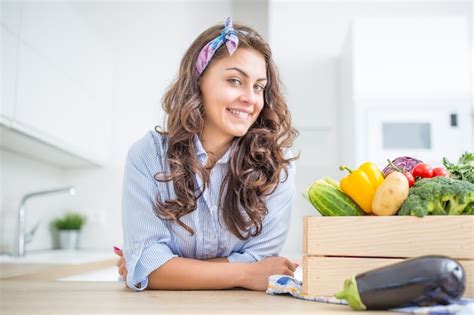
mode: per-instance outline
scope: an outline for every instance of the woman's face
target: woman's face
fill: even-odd
[[[266,73],[266,64],[263,55],[254,49],[248,48],[238,48],[232,56],[227,56],[218,60],[207,69],[200,80],[200,86],[203,98],[205,116],[203,133],[214,138],[218,137],[222,139],[226,138],[230,140],[235,137],[240,137],[246,134],[251,125],[256,121],[263,107],[264,101],[264,90],[267,82]]]

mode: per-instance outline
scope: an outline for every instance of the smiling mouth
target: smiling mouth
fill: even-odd
[[[232,114],[234,116],[243,119],[249,119],[251,117],[251,113],[250,113],[243,111],[227,108],[226,110]]]

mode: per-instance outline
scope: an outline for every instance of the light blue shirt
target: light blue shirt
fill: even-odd
[[[218,213],[223,210],[217,208],[220,187],[227,170],[232,146],[215,165],[210,174],[210,186],[197,201],[197,209],[191,213],[181,217],[182,221],[194,230],[194,236],[174,222],[160,219],[154,212],[154,206],[157,195],[161,200],[176,199],[172,182],[158,182],[153,176],[162,171],[170,171],[166,159],[166,138],[155,131],[150,131],[144,137],[133,144],[127,155],[123,183],[122,206],[122,217],[124,237],[124,253],[128,273],[126,281],[129,288],[138,291],[144,290],[148,285],[148,275],[174,257],[182,257],[202,260],[219,257],[227,257],[230,263],[242,262],[247,263],[256,262],[266,257],[278,255],[282,248],[288,232],[290,221],[290,213],[295,195],[295,168],[293,163],[290,165],[288,179],[284,182],[285,173],[280,174],[281,182],[273,194],[266,199],[268,213],[262,223],[262,234],[242,241],[229,231],[222,219],[218,220]],[[208,157],[197,135],[195,143],[198,160],[205,166]],[[201,177],[195,176],[196,186],[199,190],[202,185]],[[286,158],[292,155],[289,149]]]

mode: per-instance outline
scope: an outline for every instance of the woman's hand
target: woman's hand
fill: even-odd
[[[116,264],[117,268],[118,266],[118,271],[120,275],[124,280],[125,282],[127,274],[126,263],[124,256],[123,258],[123,254],[122,250],[116,247],[114,247],[114,253],[118,255],[120,257]]]
[[[269,257],[257,262],[249,264],[245,272],[242,282],[242,287],[252,290],[261,291],[266,291],[268,284],[268,278],[272,275],[278,275],[276,274],[294,276],[294,272],[298,266],[298,264],[291,262],[287,258],[283,257]]]

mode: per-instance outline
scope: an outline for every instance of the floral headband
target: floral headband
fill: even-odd
[[[214,55],[217,50],[225,43],[228,51],[231,56],[238,47],[239,41],[237,34],[237,32],[233,27],[231,18],[227,17],[225,21],[224,28],[219,35],[204,46],[201,50],[199,54],[196,62],[195,69],[196,77],[199,77],[203,72]],[[245,35],[249,33],[239,30],[239,32]]]

